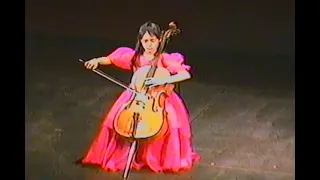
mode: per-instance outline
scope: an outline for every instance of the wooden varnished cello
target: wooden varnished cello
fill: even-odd
[[[169,29],[162,33],[161,40],[157,53],[151,63],[151,65],[139,67],[133,75],[131,82],[132,88],[146,97],[147,98],[142,99],[138,96],[133,96],[132,100],[125,104],[123,106],[122,110],[114,121],[114,127],[116,132],[123,137],[131,141],[131,145],[127,161],[126,167],[124,171],[123,177],[127,178],[133,159],[134,159],[137,147],[137,141],[151,141],[162,137],[166,134],[168,126],[166,113],[164,109],[164,102],[167,94],[168,94],[174,90],[174,84],[167,84],[151,88],[145,85],[146,79],[151,77],[160,78],[170,77],[170,72],[166,69],[162,67],[157,67],[158,62],[160,59],[165,48],[171,37],[180,33],[180,29],[177,28],[176,24],[172,22],[169,25]]]
[[[161,42],[159,46],[158,51],[154,58],[151,62],[151,65],[140,67],[133,75],[131,80],[132,88],[140,93],[146,97],[144,100],[140,99],[139,96],[134,96],[131,101],[123,105],[123,110],[119,114],[114,122],[114,127],[117,133],[124,137],[131,139],[149,140],[153,140],[162,137],[166,132],[167,128],[166,115],[164,109],[164,104],[165,96],[174,90],[174,84],[168,84],[161,86],[150,88],[144,84],[147,78],[155,77],[156,78],[164,78],[170,76],[170,72],[166,69],[162,67],[157,67],[158,62],[164,49],[167,42],[172,35],[176,35],[179,30],[175,24],[171,23],[168,30],[162,33]]]
[[[128,103],[124,104],[115,118],[113,126],[117,134],[129,141],[131,144],[127,160],[126,166],[124,170],[123,177],[125,179],[127,178],[138,147],[138,142],[142,141],[146,142],[155,140],[162,137],[166,134],[168,127],[166,113],[164,109],[164,104],[166,96],[174,90],[175,86],[174,84],[167,84],[150,88],[144,84],[146,79],[151,77],[160,78],[170,77],[170,72],[166,69],[162,67],[156,67],[161,57],[163,52],[171,37],[180,33],[180,30],[174,22],[170,22],[168,30],[162,32],[161,39],[158,50],[153,60],[151,61],[151,65],[139,67],[134,73],[131,79],[131,86],[129,87],[117,80],[99,70],[92,70],[95,72],[117,84],[133,92],[133,95]]]

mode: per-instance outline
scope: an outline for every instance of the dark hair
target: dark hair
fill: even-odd
[[[139,65],[138,61],[139,57],[139,56],[143,54],[144,50],[141,44],[141,40],[145,33],[148,32],[150,35],[155,36],[159,39],[161,38],[161,33],[162,33],[161,29],[159,25],[149,21],[140,26],[137,38],[137,42],[135,48],[135,54],[132,59],[132,66],[138,67]]]

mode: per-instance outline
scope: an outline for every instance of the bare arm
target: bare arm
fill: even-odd
[[[178,73],[171,76],[167,79],[167,82],[168,84],[175,83],[179,82],[184,81],[191,78],[191,74],[186,70],[182,70],[178,72]]]
[[[110,58],[108,57],[98,57],[100,58],[95,58],[95,61],[98,62],[99,65],[108,65],[112,64],[112,62]]]

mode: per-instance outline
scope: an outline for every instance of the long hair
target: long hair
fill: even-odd
[[[148,32],[150,35],[155,36],[159,39],[161,38],[161,34],[162,32],[160,26],[154,23],[149,21],[140,26],[139,31],[137,37],[137,42],[135,48],[135,53],[131,60],[132,68],[135,67],[139,67],[140,65],[139,61],[139,57],[143,54],[144,50],[143,46],[142,48],[141,40],[145,33]]]

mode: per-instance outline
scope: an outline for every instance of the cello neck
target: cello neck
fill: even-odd
[[[149,78],[153,77],[156,71],[158,62],[161,57],[162,54],[171,37],[176,35],[180,34],[181,30],[177,28],[177,25],[173,22],[172,21],[169,25],[169,29],[165,31],[162,31],[162,34],[160,40],[161,40],[159,45],[158,52],[157,52],[155,57],[152,61],[151,67],[148,72],[145,78]],[[147,93],[149,89],[149,87],[144,86],[144,93]]]

